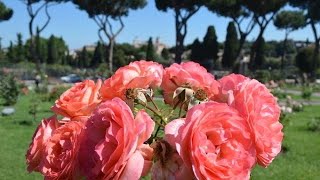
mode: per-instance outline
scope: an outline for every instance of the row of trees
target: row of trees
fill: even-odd
[[[231,56],[236,60],[240,55],[247,36],[251,33],[253,28],[257,26],[259,30],[258,36],[252,46],[250,55],[252,69],[260,68],[262,64],[261,55],[262,47],[264,43],[263,35],[267,27],[275,17],[275,25],[280,29],[286,30],[286,38],[291,31],[310,25],[314,34],[315,44],[313,65],[317,66],[316,58],[319,53],[319,47],[320,37],[318,32],[316,26],[320,21],[320,16],[317,10],[320,4],[320,0],[262,0],[258,1],[246,0],[211,0],[207,1],[201,0],[196,1],[190,0],[155,0],[156,6],[158,10],[166,12],[171,10],[174,12],[176,35],[175,58],[175,62],[181,62],[181,58],[185,48],[184,43],[188,28],[188,21],[192,16],[198,12],[201,7],[206,7],[212,12],[224,17],[227,17],[231,19],[240,36],[236,50]],[[28,24],[31,42],[29,51],[33,59],[40,65],[41,61],[36,51],[36,35],[40,36],[41,32],[46,28],[50,21],[49,7],[65,2],[73,2],[79,9],[87,12],[89,17],[95,21],[98,26],[98,34],[102,43],[107,44],[108,50],[108,60],[110,71],[113,72],[113,49],[115,45],[116,39],[125,26],[122,20],[123,17],[128,15],[129,11],[143,8],[147,4],[146,0],[120,0],[116,1],[100,0],[92,0],[88,1],[82,0],[19,0],[25,4],[30,18],[29,24]],[[43,25],[35,24],[35,19],[42,10],[46,14],[47,20]],[[285,11],[278,13],[279,10],[288,4],[299,9],[299,11]],[[120,24],[119,29],[114,30],[114,23]],[[224,66],[229,66],[230,62],[226,62]],[[283,47],[287,41],[285,39]],[[283,57],[286,56],[284,51]],[[106,36],[107,41],[104,40]]]

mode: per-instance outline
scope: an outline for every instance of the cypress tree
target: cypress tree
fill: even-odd
[[[148,41],[148,43],[146,53],[146,60],[155,60],[155,52],[152,40],[151,36]]]
[[[55,37],[52,35],[51,35],[48,41],[47,47],[48,45],[47,51],[48,49],[48,54],[47,63],[49,64],[53,64],[57,62],[58,58],[57,45],[56,47]]]
[[[195,39],[191,46],[191,55],[190,57],[192,61],[200,63],[202,62],[203,58],[202,45],[198,38],[196,39]]]
[[[94,51],[93,57],[90,64],[91,67],[97,67],[100,63],[104,62],[104,52],[102,44],[99,42],[98,42],[96,47]]]
[[[207,60],[210,59],[216,60],[217,58],[218,49],[218,45],[216,33],[214,26],[209,26],[207,30],[207,32],[203,40],[203,58]]]
[[[225,42],[223,58],[222,59],[222,64],[224,68],[232,68],[237,57],[237,52],[239,47],[239,43],[237,33],[235,26],[233,22],[229,22],[227,29],[227,33]]]
[[[161,51],[161,55],[163,59],[168,60],[170,59],[170,53],[168,49],[166,48],[165,48]]]
[[[22,38],[22,34],[20,33],[18,33],[17,36],[17,40],[16,53],[17,57],[16,62],[18,62],[22,61],[26,59],[25,56],[25,51]]]

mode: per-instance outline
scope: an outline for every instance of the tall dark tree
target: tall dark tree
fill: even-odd
[[[203,40],[203,59],[206,61],[211,61],[215,62],[218,56],[217,56],[219,49],[219,45],[217,41],[216,31],[215,30],[214,26],[209,26]]]
[[[237,32],[235,26],[233,22],[229,22],[227,29],[227,33],[224,47],[224,51],[222,61],[222,66],[225,68],[232,68],[236,60],[239,46],[239,42]]]
[[[286,53],[287,42],[289,33],[305,26],[306,22],[305,23],[305,18],[302,11],[283,11],[276,15],[276,16],[274,20],[274,24],[278,29],[285,30],[285,37],[283,43],[283,49],[281,57],[281,70],[285,69],[284,68],[284,60]]]
[[[108,57],[109,65],[109,69],[112,74],[113,70],[113,49],[115,45],[116,38],[124,28],[124,24],[122,18],[122,17],[127,16],[130,10],[136,10],[142,8],[147,4],[146,0],[112,0],[114,1],[106,0],[73,0],[73,3],[77,5],[80,10],[86,11],[90,18],[92,18],[99,27],[98,31],[99,39],[103,42],[102,32],[107,37],[109,45]],[[111,20],[119,23],[121,25],[117,31],[113,31],[114,25]]]
[[[318,28],[317,27],[320,23],[320,15],[319,10],[320,4],[320,0],[289,0],[291,5],[295,7],[297,7],[304,11],[305,17],[308,25],[309,24],[311,26],[315,41],[315,46],[313,56],[313,66],[314,66],[316,70],[318,66],[317,60],[319,55],[320,47],[320,33]],[[315,69],[312,73],[312,76],[316,75],[315,74]]]
[[[9,8],[6,7],[4,3],[0,1],[0,22],[9,20],[12,16],[13,14],[13,10]]]
[[[252,31],[256,24],[253,14],[253,13],[246,8],[243,3],[242,0],[210,0],[206,2],[206,6],[211,12],[216,13],[220,16],[231,18],[235,24],[240,36],[239,45],[239,46],[238,50],[236,54],[236,59],[238,58],[242,50],[247,37]]]
[[[83,47],[82,51],[81,51],[79,56],[78,59],[78,67],[81,68],[85,68],[89,66],[90,62],[89,55],[87,50],[86,47]]]
[[[180,63],[182,59],[182,55],[184,51],[184,41],[187,34],[187,23],[190,18],[199,10],[204,3],[206,1],[202,0],[183,0],[185,1],[177,0],[155,0],[156,6],[158,10],[166,12],[170,9],[174,10],[175,23],[176,37],[175,58],[175,62]]]
[[[203,59],[203,51],[202,44],[199,40],[198,38],[194,40],[191,46],[191,57],[190,55],[191,60],[196,62],[201,63],[201,62]]]
[[[255,53],[254,59],[251,58],[250,60],[250,64],[249,65],[250,69],[254,70],[262,68],[263,64],[264,66],[265,58],[265,49],[266,47],[264,38],[261,35],[256,41],[252,47],[252,48]]]
[[[155,51],[153,43],[151,36],[148,41],[146,53],[146,60],[155,60]]]
[[[259,28],[259,33],[256,40],[253,45],[252,48],[250,58],[251,63],[253,63],[253,67],[259,68],[259,66],[254,64],[254,60],[260,59],[255,57],[259,55],[258,53],[259,49],[256,49],[260,47],[263,37],[263,35],[266,29],[269,24],[273,19],[273,18],[276,14],[288,1],[289,0],[261,0],[257,1],[249,0],[242,0],[242,2],[248,10],[252,12],[256,23],[258,24]],[[259,64],[259,62],[256,63]]]
[[[22,35],[23,34],[19,33],[17,35],[17,43],[16,50],[17,60],[18,62],[28,59],[25,56],[25,49],[24,44],[22,39]]]
[[[10,41],[10,45],[9,45],[7,53],[6,52],[7,60],[10,62],[14,62],[16,58],[16,51],[14,50],[14,46],[12,41]]]
[[[99,42],[101,41],[98,41],[93,54],[93,58],[92,58],[90,66],[93,67],[98,67],[98,65],[104,62],[104,56],[103,45]]]
[[[46,49],[48,49],[48,53],[47,62],[49,64],[53,64],[57,63],[58,59],[57,45],[55,39],[55,38],[52,34],[49,39],[47,44],[48,48]]]
[[[169,60],[170,58],[170,53],[168,49],[166,48],[165,48],[161,51],[161,55],[164,60]]]

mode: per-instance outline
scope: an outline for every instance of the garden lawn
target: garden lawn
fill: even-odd
[[[257,166],[252,173],[251,179],[309,179],[319,179],[320,175],[320,171],[319,167],[320,163],[320,132],[311,132],[307,130],[307,124],[313,117],[320,116],[320,106],[309,106],[311,107],[306,107],[304,112],[293,114],[289,116],[291,124],[290,124],[285,131],[285,143],[289,150],[287,153],[279,155],[269,167],[265,169]],[[32,125],[26,125],[26,122],[33,122],[33,117],[28,113],[30,104],[32,101],[39,100],[39,97],[32,94],[28,96],[21,96],[15,107],[17,112],[12,116],[5,117],[0,116],[0,180],[22,179],[23,180],[28,179],[32,180],[37,179],[43,179],[38,173],[27,174],[25,160],[25,154],[30,142],[35,129],[40,121],[42,117],[48,117],[53,114],[48,110],[52,104],[47,102],[45,103],[41,102],[39,106],[39,111],[37,119]]]

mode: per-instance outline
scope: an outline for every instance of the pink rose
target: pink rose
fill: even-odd
[[[258,163],[262,166],[267,167],[277,155],[281,150],[281,143],[283,138],[282,125],[279,121],[280,115],[281,110],[277,103],[276,99],[265,86],[259,82],[255,80],[247,80],[243,82],[239,91],[236,91],[234,101],[231,106],[237,109],[243,118],[247,120],[254,138],[257,155]]]
[[[163,66],[155,62],[142,60],[133,62],[126,66],[122,67],[117,70],[113,76],[106,80],[104,82],[101,88],[101,95],[104,100],[108,100],[113,98],[118,97],[124,100],[126,99],[125,94],[127,89],[143,88],[141,89],[154,88],[160,86],[162,81],[163,71]]]
[[[191,88],[196,94],[197,92],[206,93],[201,95],[209,98],[213,97],[216,94],[218,94],[218,84],[213,75],[207,72],[208,71],[197,63],[191,62],[187,62],[179,64],[174,63],[169,67],[164,70],[163,83],[162,81],[161,87],[164,92],[164,99],[167,104],[173,105],[173,95],[175,90],[180,87],[184,87]]]
[[[127,104],[119,98],[115,98],[112,100],[108,100],[102,103],[93,113],[93,114],[87,122],[85,132],[84,134],[85,138],[81,146],[80,155],[80,162],[83,172],[88,179],[138,179],[147,173],[152,163],[152,148],[143,144],[152,134],[154,127],[154,123],[147,113],[144,111],[139,111],[135,118]]]
[[[43,161],[40,168],[41,173],[45,176],[45,179],[77,179],[82,176],[80,176],[78,157],[78,153],[80,146],[81,134],[83,127],[83,123],[76,121],[70,121],[55,130],[47,142],[46,147],[44,154]]]
[[[229,104],[230,105],[234,100],[234,92],[238,90],[241,86],[242,82],[243,82],[248,79],[250,79],[246,77],[241,75],[233,74],[231,74],[222,78],[218,81],[220,83],[219,90],[219,95],[217,95],[211,98],[211,100],[219,102],[225,102]]]
[[[78,117],[85,116],[90,116],[91,113],[95,108],[101,101],[100,97],[99,96],[99,92],[101,85],[101,80],[99,80],[95,85],[94,81],[90,80],[85,80],[85,81],[78,83],[77,83],[72,87],[62,94],[58,100],[56,100],[55,104],[51,109],[56,113],[72,119],[70,120],[77,120]]]
[[[255,155],[251,139],[249,130],[244,119],[240,117],[237,111],[225,104],[213,102],[208,102],[193,107],[187,114],[186,119],[178,119],[171,122],[166,126],[165,131],[166,138],[169,143],[176,147],[179,154],[188,168],[193,172],[197,179],[249,179],[251,169],[255,163]]]
[[[219,80],[221,86],[222,92],[218,97],[227,97],[228,104],[232,107],[238,110],[241,116],[246,120],[249,125],[252,136],[254,138],[257,157],[258,163],[262,166],[267,167],[281,150],[281,143],[283,138],[282,127],[281,123],[279,122],[280,112],[280,108],[277,103],[276,99],[265,86],[256,80],[252,80],[241,75],[232,74],[227,76],[226,76]],[[229,93],[222,93],[227,92]],[[226,96],[224,95],[229,94]]]
[[[59,127],[58,122],[58,121],[55,116],[53,116],[47,119],[43,119],[37,128],[32,138],[33,139],[30,145],[26,155],[27,165],[28,165],[27,169],[29,172],[34,171],[40,171],[39,167],[43,158],[43,156],[47,141],[51,136],[54,131]]]

